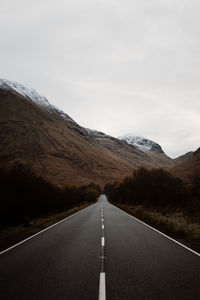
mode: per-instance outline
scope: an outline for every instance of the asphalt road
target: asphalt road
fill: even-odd
[[[131,299],[188,299],[200,299],[200,256],[181,246],[133,218],[107,202],[106,197],[102,195],[98,203],[94,204],[54,226],[19,245],[0,255],[0,299],[35,300],[67,299],[71,300],[96,299]]]

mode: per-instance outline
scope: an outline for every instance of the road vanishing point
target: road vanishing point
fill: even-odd
[[[185,299],[200,300],[200,255],[188,249],[124,212],[108,202],[105,195],[101,195],[98,202],[65,219],[22,242],[0,253],[0,300],[49,300],[53,299],[60,300],[90,300],[102,300],[163,299],[174,299],[178,300]]]

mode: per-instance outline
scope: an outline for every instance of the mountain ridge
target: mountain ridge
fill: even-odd
[[[141,166],[149,168],[158,167],[170,168],[175,165],[174,161],[168,157],[163,153],[158,153],[151,151],[142,151],[133,145],[131,145],[124,141],[94,130],[84,128],[78,124],[69,116],[49,103],[48,99],[45,105],[41,105],[41,101],[30,101],[30,96],[25,95],[22,87],[23,94],[17,89],[16,84],[14,89],[11,84],[8,86],[0,85],[0,103],[1,107],[0,116],[0,136],[1,140],[0,151],[0,167],[10,167],[17,163],[21,163],[32,169],[37,174],[44,177],[54,184],[62,186],[66,184],[82,185],[92,182],[98,183],[103,186],[106,183],[122,179],[125,176],[131,174],[133,170]]]
[[[13,81],[5,79],[0,79],[0,89],[6,90],[8,91],[12,91],[17,93],[29,100],[32,101],[38,105],[43,109],[46,109],[51,112],[52,111],[56,111],[62,116],[72,121],[72,122],[76,122],[73,119],[62,110],[54,105],[51,104],[46,97],[38,93],[35,89],[31,88],[27,88],[22,84],[15,81]]]

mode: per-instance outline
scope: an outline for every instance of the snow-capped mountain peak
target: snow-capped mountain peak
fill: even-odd
[[[117,137],[119,138],[117,139],[124,140],[129,144],[135,146],[141,150],[148,151],[153,151],[159,153],[164,153],[161,146],[153,141],[147,139],[142,136],[138,136],[133,134],[126,134],[122,136]]]
[[[49,102],[46,97],[45,97],[37,92],[36,90],[32,88],[28,88],[24,86],[24,85],[14,81],[12,81],[5,79],[0,79],[0,89],[9,90],[13,91],[21,95],[27,99],[35,103],[41,107],[42,108],[47,110],[51,112],[52,111],[59,113],[60,116],[66,119],[74,122],[69,116],[60,109],[53,105],[49,103]]]
[[[37,93],[34,89],[30,88],[27,88],[23,85],[17,82],[4,79],[0,79],[0,88],[9,90],[13,90],[19,94],[28,98],[34,102],[43,106],[50,106],[50,104],[46,98],[46,97],[43,96]]]

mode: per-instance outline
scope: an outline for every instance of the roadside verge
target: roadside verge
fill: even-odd
[[[188,224],[184,223],[185,229],[182,223],[179,228],[177,224],[177,219],[173,216],[163,216],[157,212],[148,211],[143,208],[139,208],[134,206],[129,205],[125,205],[113,203],[118,208],[132,216],[146,225],[159,232],[176,241],[186,247],[196,252],[200,255],[200,247],[199,228],[198,224]]]
[[[9,226],[4,227],[0,227],[0,251],[3,251],[21,242],[26,239],[31,237],[37,234],[62,221],[68,217],[73,215],[78,212],[86,208],[92,204],[94,203],[83,203],[63,212],[55,214],[52,214],[47,216],[34,219],[27,225]]]

